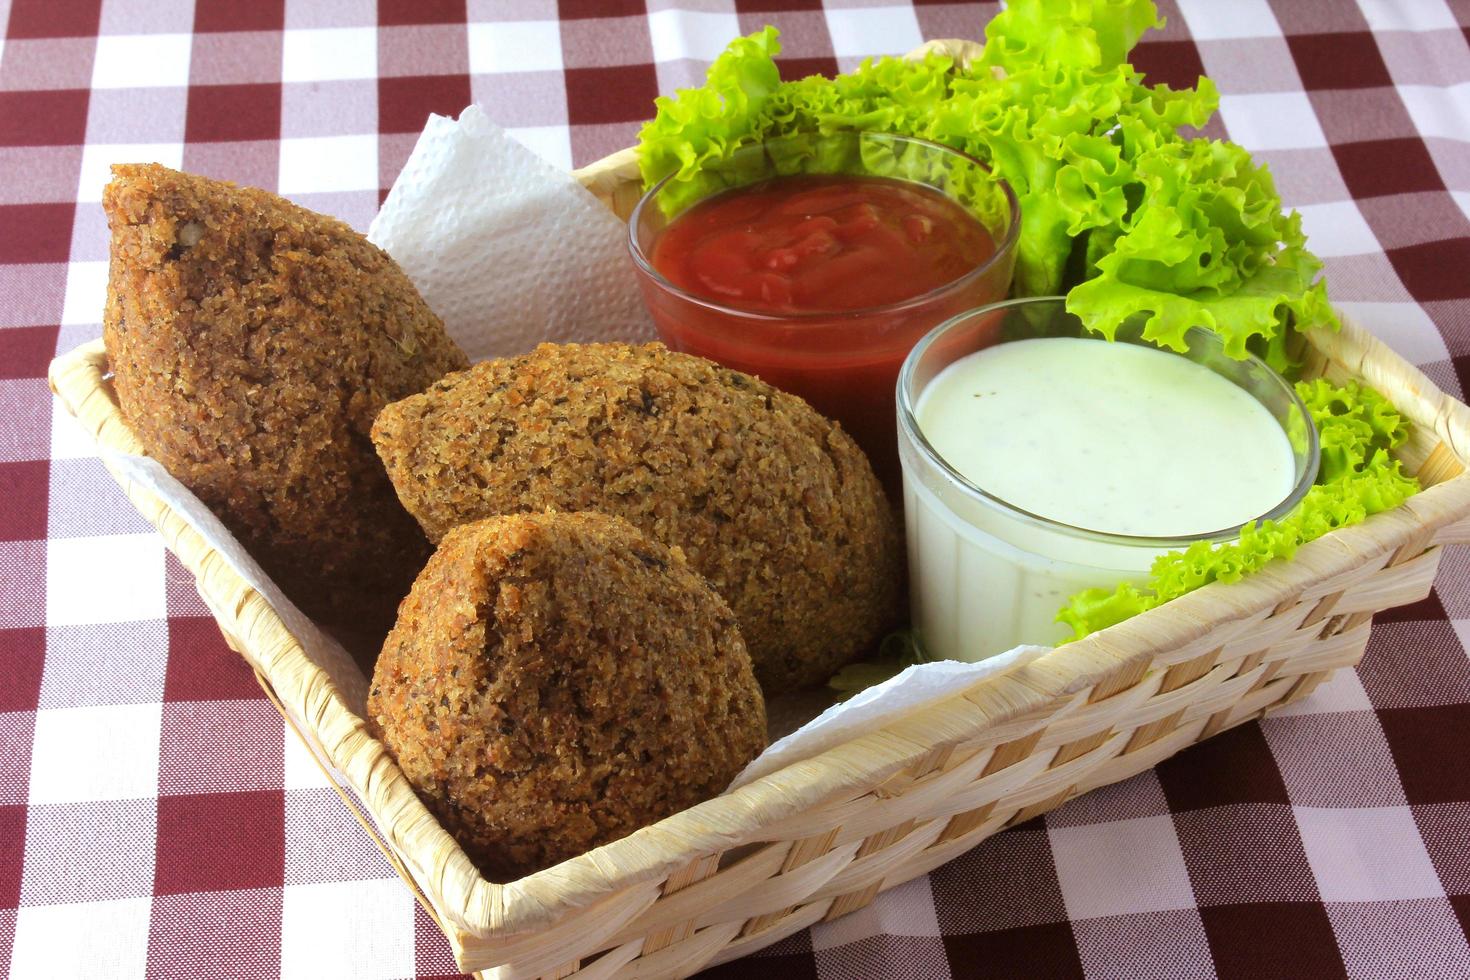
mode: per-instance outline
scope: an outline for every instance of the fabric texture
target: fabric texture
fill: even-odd
[[[109,162],[148,160],[275,190],[365,229],[430,112],[455,114],[471,101],[554,164],[571,167],[631,143],[656,94],[694,83],[730,37],[770,22],[782,28],[787,76],[852,68],[865,56],[904,52],[929,37],[977,37],[996,5],[838,0],[377,0],[0,0],[0,744],[0,965],[17,977],[389,977],[454,973],[448,947],[223,641],[189,578],[108,477],[88,442],[54,406],[43,376],[50,357],[100,335],[108,241],[100,200]],[[1462,764],[1470,722],[1470,555],[1450,549],[1431,598],[1379,618],[1365,659],[1289,710],[1218,737],[1146,773],[1002,834],[928,876],[891,890],[866,909],[716,971],[734,977],[1470,977],[1470,768]],[[1338,304],[1459,398],[1470,380],[1470,3],[1463,0],[1178,0],[1162,4],[1169,26],[1140,44],[1135,62],[1155,79],[1186,85],[1208,72],[1224,94],[1212,135],[1229,135],[1269,162],[1287,204],[1299,208]]]

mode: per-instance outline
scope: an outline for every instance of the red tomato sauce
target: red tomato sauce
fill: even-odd
[[[778,315],[847,311],[902,302],[952,282],[986,261],[996,248],[986,229],[960,205],[928,186],[887,178],[798,174],[766,181],[701,201],[676,219],[662,234],[651,257],[653,266],[675,285],[719,303],[753,312]]]
[[[954,315],[1006,297],[1015,253],[996,254],[996,244],[984,225],[960,205],[925,185],[885,178],[803,175],[777,178],[720,194],[687,209],[658,234],[649,252],[653,268],[682,292],[669,290],[645,275],[639,281],[661,338],[672,349],[705,357],[801,396],[823,414],[840,422],[863,449],[895,502],[901,491],[895,416],[895,386],[902,362],[913,345],[930,329]]]

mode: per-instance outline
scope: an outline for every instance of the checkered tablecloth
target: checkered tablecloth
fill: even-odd
[[[788,75],[850,68],[864,55],[903,52],[928,37],[977,36],[993,4],[887,5],[866,0],[561,0],[0,0],[0,717],[0,964],[18,977],[232,976],[381,977],[454,973],[447,947],[222,640],[188,577],[108,478],[88,442],[54,407],[43,378],[49,358],[99,334],[108,241],[99,199],[110,161],[148,160],[274,189],[365,228],[430,111],[455,114],[471,100],[550,161],[570,167],[629,144],[656,93],[694,82],[728,38],[770,22],[782,28]],[[992,839],[950,865],[882,896],[869,909],[801,934],[720,973],[756,977],[1470,977],[1470,557],[1451,552],[1429,600],[1380,618],[1365,660],[1290,710],[1219,737],[1143,774]],[[1170,26],[1139,47],[1136,62],[1157,79],[1186,84],[1207,72],[1224,92],[1215,131],[1260,152],[1327,263],[1334,300],[1458,397],[1470,380],[1470,2],[1450,0],[1184,0],[1164,4]]]

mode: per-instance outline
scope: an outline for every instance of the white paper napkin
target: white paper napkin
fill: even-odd
[[[1037,646],[1021,646],[976,663],[941,661],[910,666],[896,676],[862,691],[845,701],[833,705],[794,732],[774,742],[736,777],[730,788],[738,788],[791,764],[810,758],[896,720],[900,717],[949,697],[979,680],[1030,662],[1051,649]]]
[[[457,120],[432,115],[367,236],[393,256],[472,361],[521,353],[544,341],[655,340],[655,332],[640,295],[627,248],[627,227],[569,174],[556,169],[494,125],[477,106],[469,106]]]

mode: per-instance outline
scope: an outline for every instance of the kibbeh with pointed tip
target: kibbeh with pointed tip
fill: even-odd
[[[420,530],[398,502],[368,436],[381,407],[420,390],[468,362],[392,258],[340,221],[302,208],[271,193],[146,164],[115,166],[103,202],[112,235],[104,336],[122,414],[149,454],[207,504],[292,599],[314,618],[382,637],[430,549]]]
[[[597,513],[542,513],[493,518],[449,531],[415,583],[375,666],[368,704],[369,726],[388,748],[419,795],[485,874],[504,881],[564,860],[717,795],[765,745],[765,706],[731,610],[680,557],[620,519]]]

